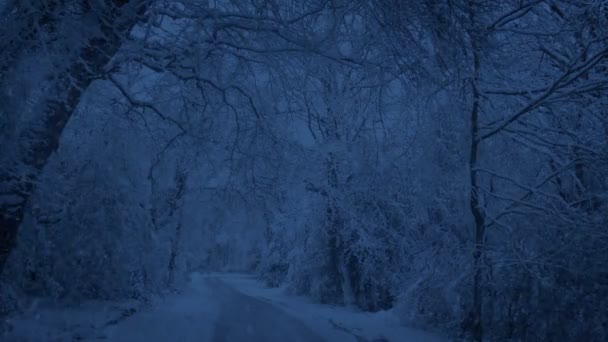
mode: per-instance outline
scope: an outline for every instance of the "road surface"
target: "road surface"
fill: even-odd
[[[319,342],[324,341],[302,323],[269,303],[263,302],[258,299],[244,295],[225,285],[220,279],[207,278],[208,285],[221,299],[219,314],[214,327],[213,342],[220,342],[249,341],[254,342],[274,341],[307,342]]]
[[[316,304],[304,298],[291,296],[278,289],[267,289],[252,276],[235,274],[213,274],[203,275],[195,272],[185,288],[178,293],[164,296],[142,307],[136,303],[88,301],[76,307],[72,307],[42,300],[24,313],[7,321],[11,328],[7,335],[0,336],[0,341],[15,342],[66,342],[70,341],[141,342],[329,342],[443,342],[448,340],[431,334],[402,326],[392,312],[367,313],[345,308]]]
[[[318,342],[325,341],[301,322],[271,304],[238,292],[218,278],[212,277],[196,276],[184,292],[167,299],[147,312],[140,312],[108,329],[101,339],[120,342],[147,342],[166,341],[187,342],[191,341],[204,342]]]

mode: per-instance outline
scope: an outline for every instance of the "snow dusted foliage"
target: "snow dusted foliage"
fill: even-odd
[[[327,303],[337,303],[372,311],[391,309],[407,322],[471,340],[606,340],[607,305],[608,147],[608,20],[605,1],[473,1],[469,0],[297,1],[97,1],[94,8],[87,2],[34,0],[26,2],[10,1],[0,20],[8,29],[0,28],[0,86],[0,269],[5,297],[52,296],[67,299],[145,297],[157,291],[179,288],[190,270],[255,270],[266,282]]]
[[[344,78],[335,65],[330,73],[323,73],[322,62],[306,74],[314,90],[301,83],[308,122],[309,139],[296,138],[306,152],[294,165],[286,188],[295,195],[286,197],[270,229],[268,250],[262,254],[261,271],[271,285],[284,284],[323,301],[353,304],[372,310],[397,304],[407,321],[440,328],[478,341],[489,335],[501,339],[556,339],[563,335],[571,339],[602,339],[606,332],[594,322],[605,321],[605,313],[592,304],[606,296],[605,275],[606,256],[598,246],[606,242],[600,227],[606,223],[605,205],[606,181],[598,170],[605,170],[606,125],[605,94],[606,35],[598,24],[605,20],[590,2],[576,2],[551,6],[511,3],[475,6],[463,1],[460,15],[453,3],[440,1],[426,4],[395,2],[379,14],[402,44],[401,65],[409,74],[403,88],[381,81],[385,95],[375,96],[369,113],[351,95],[370,75],[351,72]],[[558,38],[540,33],[562,25],[570,27]],[[527,68],[520,60],[540,60],[540,67]],[[409,103],[394,101],[386,93],[400,93]],[[403,23],[402,17],[417,13],[417,21]],[[428,40],[416,38],[422,28],[427,29]],[[364,75],[354,86],[343,80]],[[359,164],[373,176],[363,176],[356,170]],[[588,45],[567,45],[582,38]],[[544,324],[527,324],[545,316]],[[425,60],[425,52],[435,57]]]
[[[125,140],[119,138],[131,129],[127,120],[118,118],[109,112],[99,108],[100,104],[92,100],[84,104],[64,136],[65,145],[50,162],[40,181],[40,185],[32,202],[31,210],[18,238],[18,247],[13,255],[8,272],[24,291],[31,294],[69,298],[99,298],[136,297],[146,291],[159,270],[151,256],[160,255],[162,250],[154,254],[155,246],[151,242],[151,218],[146,207],[150,192],[146,175],[145,162],[133,157],[146,151],[145,140],[139,140],[135,137]]]
[[[270,285],[285,285],[294,292],[309,295],[322,302],[346,304],[373,311],[397,307],[404,317],[419,324],[456,325],[465,305],[466,259],[462,252],[466,245],[466,237],[462,229],[466,222],[461,216],[466,204],[458,195],[464,191],[457,179],[462,161],[458,154],[449,156],[457,139],[450,140],[449,132],[433,130],[433,120],[443,121],[437,108],[434,116],[409,123],[396,124],[381,135],[383,141],[376,147],[368,140],[374,137],[358,136],[359,141],[349,143],[329,142],[319,152],[305,147],[292,158],[292,168],[283,172],[289,180],[279,191],[283,196],[266,235],[268,243],[262,255],[258,270]],[[426,143],[440,141],[435,153],[430,154],[423,149]],[[392,148],[409,142],[411,146],[406,151]],[[439,174],[442,169],[454,169],[450,176]],[[415,178],[403,178],[403,172],[420,175]],[[382,101],[394,101],[389,96]],[[388,116],[384,120],[391,121],[394,117]]]

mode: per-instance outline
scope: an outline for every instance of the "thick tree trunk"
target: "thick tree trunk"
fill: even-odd
[[[95,14],[101,34],[87,39],[86,43],[67,70],[61,72],[56,76],[51,89],[47,94],[47,99],[39,122],[21,137],[19,149],[11,155],[10,166],[5,159],[0,170],[0,273],[4,268],[6,261],[15,244],[18,229],[23,219],[26,207],[40,172],[53,152],[57,149],[62,132],[85,91],[92,81],[102,75],[104,67],[119,49],[125,38],[145,11],[148,0],[105,0],[103,1],[85,1],[88,9]]]
[[[475,234],[474,238],[473,261],[473,305],[468,322],[470,331],[473,336],[474,341],[478,342],[482,341],[483,332],[482,329],[482,297],[481,293],[482,283],[482,261],[484,249],[485,219],[480,207],[480,202],[478,194],[478,184],[476,168],[478,161],[478,153],[479,143],[476,138],[479,109],[478,102],[478,95],[475,90],[476,97],[472,111],[472,139],[470,151],[470,161],[469,165],[470,179],[470,208],[474,221],[474,228]]]
[[[484,251],[485,227],[485,217],[482,211],[478,190],[478,176],[477,172],[480,140],[479,135],[480,93],[478,87],[479,81],[480,65],[479,54],[476,37],[474,32],[469,32],[469,36],[471,41],[471,52],[473,60],[472,99],[472,103],[470,123],[471,131],[471,139],[469,165],[470,183],[470,210],[474,220],[473,275],[473,302],[467,324],[467,328],[471,334],[474,341],[481,342],[483,338],[483,320],[482,275],[482,263]],[[471,24],[475,25],[474,12],[474,8],[470,7]]]

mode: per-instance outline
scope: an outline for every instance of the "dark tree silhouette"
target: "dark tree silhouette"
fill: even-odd
[[[15,245],[18,229],[22,221],[28,201],[35,187],[37,178],[51,155],[58,147],[62,133],[81,97],[93,80],[103,77],[104,68],[119,49],[133,27],[145,13],[148,4],[147,0],[107,0],[103,1],[83,1],[84,9],[95,15],[99,34],[92,37],[88,37],[81,50],[68,68],[56,74],[37,126],[33,127],[22,136],[24,142],[16,153],[16,160],[11,160],[11,165],[2,165],[0,172],[0,273],[11,251]],[[53,20],[61,20],[56,13],[66,6],[69,1],[35,1],[29,5],[33,8],[39,8],[44,10],[33,19],[26,16],[26,21],[38,21],[38,27],[53,25]],[[36,36],[35,30],[27,30],[29,25],[23,25],[23,30],[18,30],[23,36],[8,42],[10,49],[2,49],[7,55],[1,67],[4,74],[19,57],[21,46],[17,40],[25,41]],[[18,10],[10,12],[17,16],[20,14]],[[4,26],[8,30],[15,29]]]

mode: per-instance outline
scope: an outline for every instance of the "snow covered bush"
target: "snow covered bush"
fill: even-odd
[[[42,184],[34,198],[32,215],[28,217],[20,234],[18,246],[12,259],[14,263],[10,270],[19,281],[22,289],[31,294],[70,298],[96,298],[139,297],[149,289],[159,265],[150,265],[154,260],[149,253],[155,250],[150,229],[152,225],[149,213],[145,207],[146,183],[134,181],[124,168],[119,153],[107,159],[86,160],[75,168],[67,166],[61,155],[41,180]],[[156,250],[156,256],[163,250]]]

